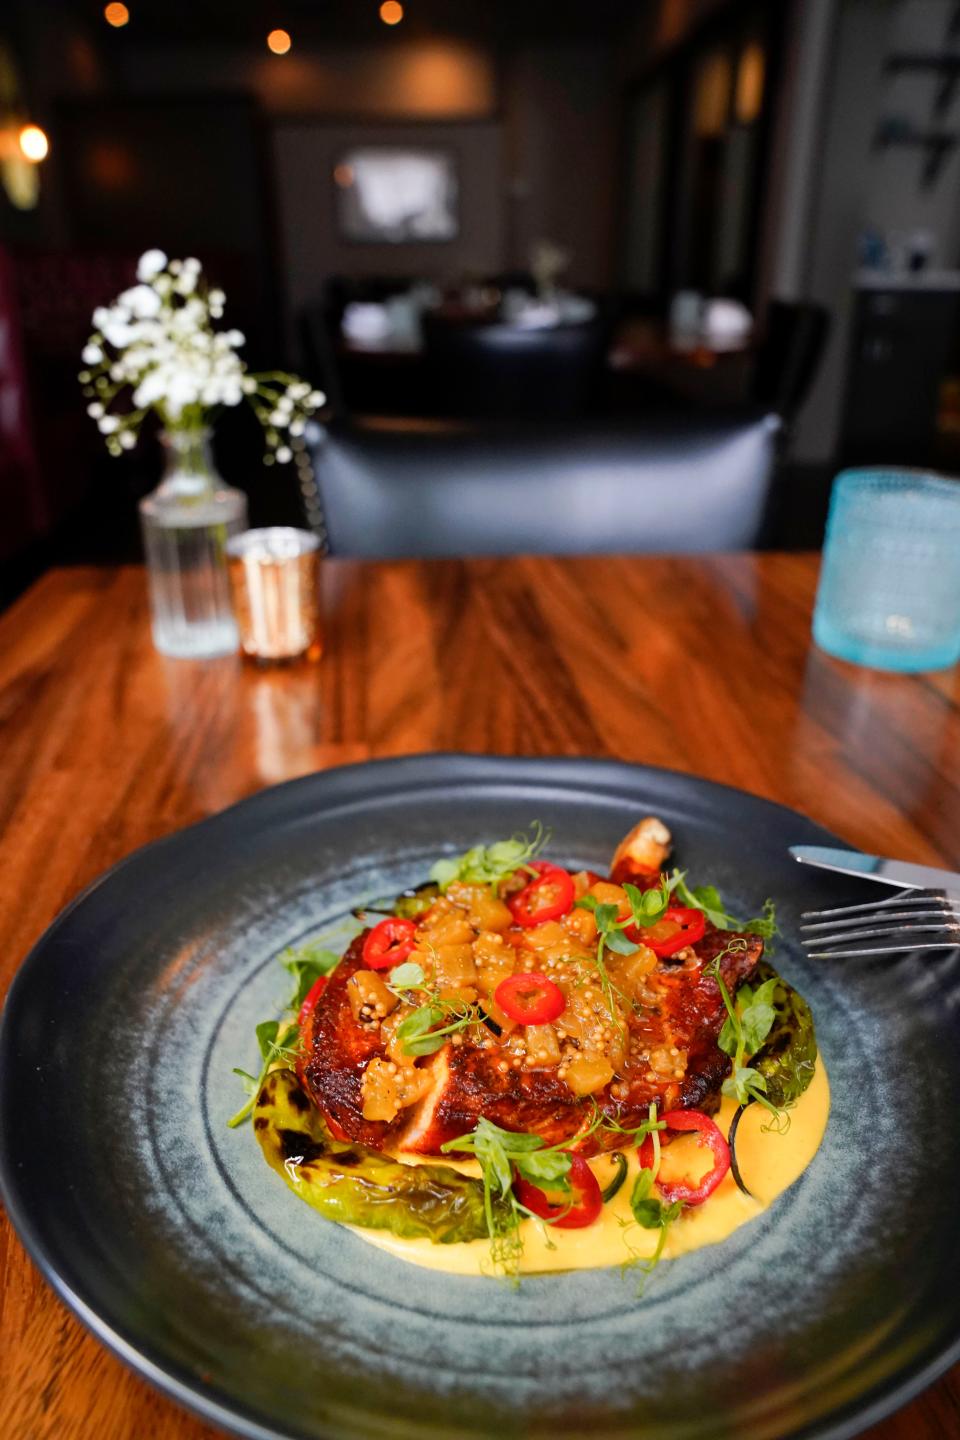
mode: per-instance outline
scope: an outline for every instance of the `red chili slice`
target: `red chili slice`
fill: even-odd
[[[390,968],[402,962],[414,949],[416,926],[411,920],[390,917],[381,921],[368,933],[363,946],[363,960],[368,967],[376,970]]]
[[[575,895],[573,877],[562,868],[545,862],[533,862],[531,868],[537,871],[537,877],[506,902],[516,924],[524,928],[531,928],[566,915],[574,907]]]
[[[328,976],[320,976],[309,990],[300,1008],[297,1021],[299,1030],[303,1033],[316,1004],[328,984]]]
[[[669,907],[662,918],[649,927],[632,927],[626,932],[631,939],[649,946],[658,956],[665,957],[673,954],[687,946],[695,943],[703,937],[706,923],[704,913],[697,909],[678,907]]]
[[[593,1223],[600,1214],[603,1202],[600,1186],[590,1167],[582,1157],[571,1153],[571,1165],[567,1176],[572,1190],[568,1193],[545,1191],[519,1176],[514,1181],[514,1192],[519,1202],[534,1214],[560,1228],[582,1228]]]
[[[667,1203],[679,1202],[691,1206],[702,1204],[717,1188],[730,1168],[730,1152],[726,1139],[713,1120],[702,1112],[694,1110],[678,1110],[665,1113],[659,1117],[671,1131],[696,1132],[699,1144],[709,1149],[714,1156],[714,1165],[695,1185],[682,1181],[656,1181],[657,1187]],[[652,1137],[647,1136],[638,1151],[641,1168],[653,1169],[654,1154]]]
[[[552,980],[539,972],[522,972],[510,976],[499,983],[494,992],[494,1002],[511,1019],[526,1025],[542,1025],[554,1020],[565,1010],[566,1002],[564,994]]]

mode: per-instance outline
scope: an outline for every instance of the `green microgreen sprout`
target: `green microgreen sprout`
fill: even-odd
[[[263,1062],[258,1077],[234,1066],[233,1073],[239,1076],[249,1097],[245,1105],[226,1122],[230,1128],[235,1128],[248,1118],[254,1108],[257,1096],[272,1066],[278,1061],[292,1062],[297,1058],[299,1043],[299,1028],[295,1022],[282,1028],[278,1020],[267,1020],[256,1026],[256,1036]]]
[[[500,883],[519,870],[527,869],[531,874],[530,863],[549,841],[550,831],[539,821],[533,821],[529,833],[519,832],[509,839],[496,842],[489,847],[477,846],[458,857],[440,859],[431,868],[430,877],[444,892],[454,881],[490,884],[493,894],[497,896]]]
[[[711,885],[690,888],[686,882],[686,873],[674,868],[667,882],[670,889],[680,903],[688,908],[701,910],[709,921],[718,929],[759,935],[769,946],[779,933],[774,902],[768,898],[764,903],[762,915],[741,922],[727,911],[716,887]]]
[[[294,1062],[298,1056],[300,1037],[296,1020],[281,1027],[281,1022],[275,1019],[262,1022],[256,1027],[256,1037],[263,1064],[257,1077],[238,1067],[234,1067],[233,1073],[239,1076],[248,1097],[246,1104],[227,1122],[230,1128],[235,1128],[248,1118],[254,1107],[257,1095],[273,1065],[280,1061]],[[319,942],[312,942],[300,947],[288,947],[279,957],[280,963],[294,979],[294,989],[285,1009],[297,1013],[319,978],[330,974],[342,958]]]
[[[280,956],[280,963],[294,978],[295,990],[287,1006],[297,1012],[318,979],[331,973],[339,963],[341,956],[317,943],[313,943],[297,948],[288,948]]]
[[[540,1135],[507,1131],[482,1116],[474,1131],[446,1142],[441,1147],[442,1152],[472,1155],[480,1165],[484,1191],[484,1204],[494,1268],[518,1284],[518,1264],[524,1249],[519,1227],[521,1219],[541,1220],[518,1201],[513,1191],[514,1173],[539,1187],[565,1195],[570,1193],[569,1173],[572,1161],[570,1143],[588,1138],[600,1123],[596,1117],[588,1128],[560,1144],[548,1147]],[[494,1221],[493,1198],[500,1196],[510,1208],[506,1225],[497,1226]],[[555,1224],[565,1213],[565,1209],[543,1224]]]
[[[483,1024],[483,1015],[476,1004],[450,999],[437,998],[429,1000],[406,1017],[397,1028],[396,1035],[401,1042],[404,1053],[416,1057],[432,1054],[443,1047],[448,1037],[471,1027]]]
[[[396,1036],[401,1041],[404,1054],[416,1057],[432,1054],[441,1048],[449,1036],[484,1022],[479,1006],[464,1001],[444,998],[428,986],[423,968],[417,962],[405,962],[390,971],[387,988],[402,999],[408,999],[412,992],[421,992],[427,996],[425,1002],[412,1011],[397,1027]],[[444,1020],[448,1022],[440,1028],[435,1028]]]
[[[637,1174],[630,1198],[630,1206],[634,1219],[642,1228],[661,1231],[653,1254],[640,1266],[647,1275],[656,1267],[662,1257],[670,1226],[682,1214],[683,1206],[679,1201],[667,1204],[652,1194],[657,1171],[644,1168]]]
[[[703,971],[716,981],[727,1013],[727,1018],[718,1038],[719,1047],[733,1060],[733,1073],[723,1082],[722,1093],[736,1099],[741,1106],[758,1102],[780,1121],[784,1113],[766,1097],[767,1082],[765,1077],[746,1062],[763,1046],[776,1017],[773,1000],[779,978],[773,977],[755,990],[747,984],[740,986],[734,1001],[721,973],[721,962],[726,955],[746,948],[746,940],[732,941]]]
[[[623,1036],[623,1028],[613,995],[619,992],[610,977],[605,960],[605,950],[624,956],[633,955],[639,947],[639,943],[625,936],[624,931],[631,927],[648,928],[660,920],[670,904],[670,889],[665,879],[657,887],[643,891],[628,882],[623,885],[631,910],[630,917],[620,919],[617,904],[598,901],[596,897],[588,894],[576,902],[576,907],[592,912],[597,927],[598,939],[594,963],[612,1022]]]

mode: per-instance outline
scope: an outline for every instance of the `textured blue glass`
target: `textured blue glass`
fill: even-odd
[[[859,469],[841,472],[833,486],[813,629],[816,644],[831,654],[867,667],[901,671],[940,669],[953,665],[960,657],[960,482],[913,471]]]

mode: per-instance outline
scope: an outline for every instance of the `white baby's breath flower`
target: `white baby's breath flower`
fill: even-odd
[[[163,400],[167,382],[167,378],[163,369],[158,368],[147,373],[134,391],[133,400],[138,409],[147,409]]]
[[[102,403],[94,401],[86,407],[86,412],[91,418],[98,419],[104,414],[104,408]]]
[[[178,418],[184,408],[197,402],[199,398],[199,387],[193,374],[186,370],[178,370],[171,375],[165,396],[165,404],[171,416]]]
[[[149,318],[157,315],[161,308],[161,300],[154,288],[146,284],[140,284],[123,293],[120,298],[134,317],[141,319]]]
[[[102,327],[105,338],[115,349],[122,349],[133,339],[129,325],[112,317]]]
[[[306,401],[310,408],[315,409],[324,405],[326,400],[325,393],[318,390],[311,390]]]
[[[293,457],[287,435],[302,435],[305,416],[325,398],[296,376],[250,376],[237,350],[246,343],[241,330],[214,331],[211,320],[221,315],[227,298],[221,289],[202,290],[202,267],[195,257],[171,261],[160,251],[147,251],[138,266],[138,283],[125,290],[111,305],[98,307],[95,316],[96,332],[89,338],[83,357],[87,365],[104,366],[104,373],[81,372],[87,398],[98,396],[89,412],[103,432],[109,452],[115,456],[135,446],[141,414],[109,414],[108,409],[119,389],[129,386],[136,412],[154,409],[166,424],[175,426],[187,410],[211,411],[221,406],[237,406],[245,397],[253,401],[264,431],[268,463],[289,461]]]
[[[137,266],[137,277],[140,281],[149,282],[167,267],[167,256],[163,251],[157,248],[147,250],[141,257]]]

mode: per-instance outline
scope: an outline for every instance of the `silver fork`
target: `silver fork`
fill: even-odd
[[[803,940],[812,958],[840,958],[892,954],[921,949],[948,949],[960,945],[960,898],[938,889],[910,889],[882,901],[803,913],[801,927],[810,937]],[[849,946],[855,942],[881,939],[892,943],[866,947],[809,949],[814,946]],[[920,935],[931,938],[912,938]]]

